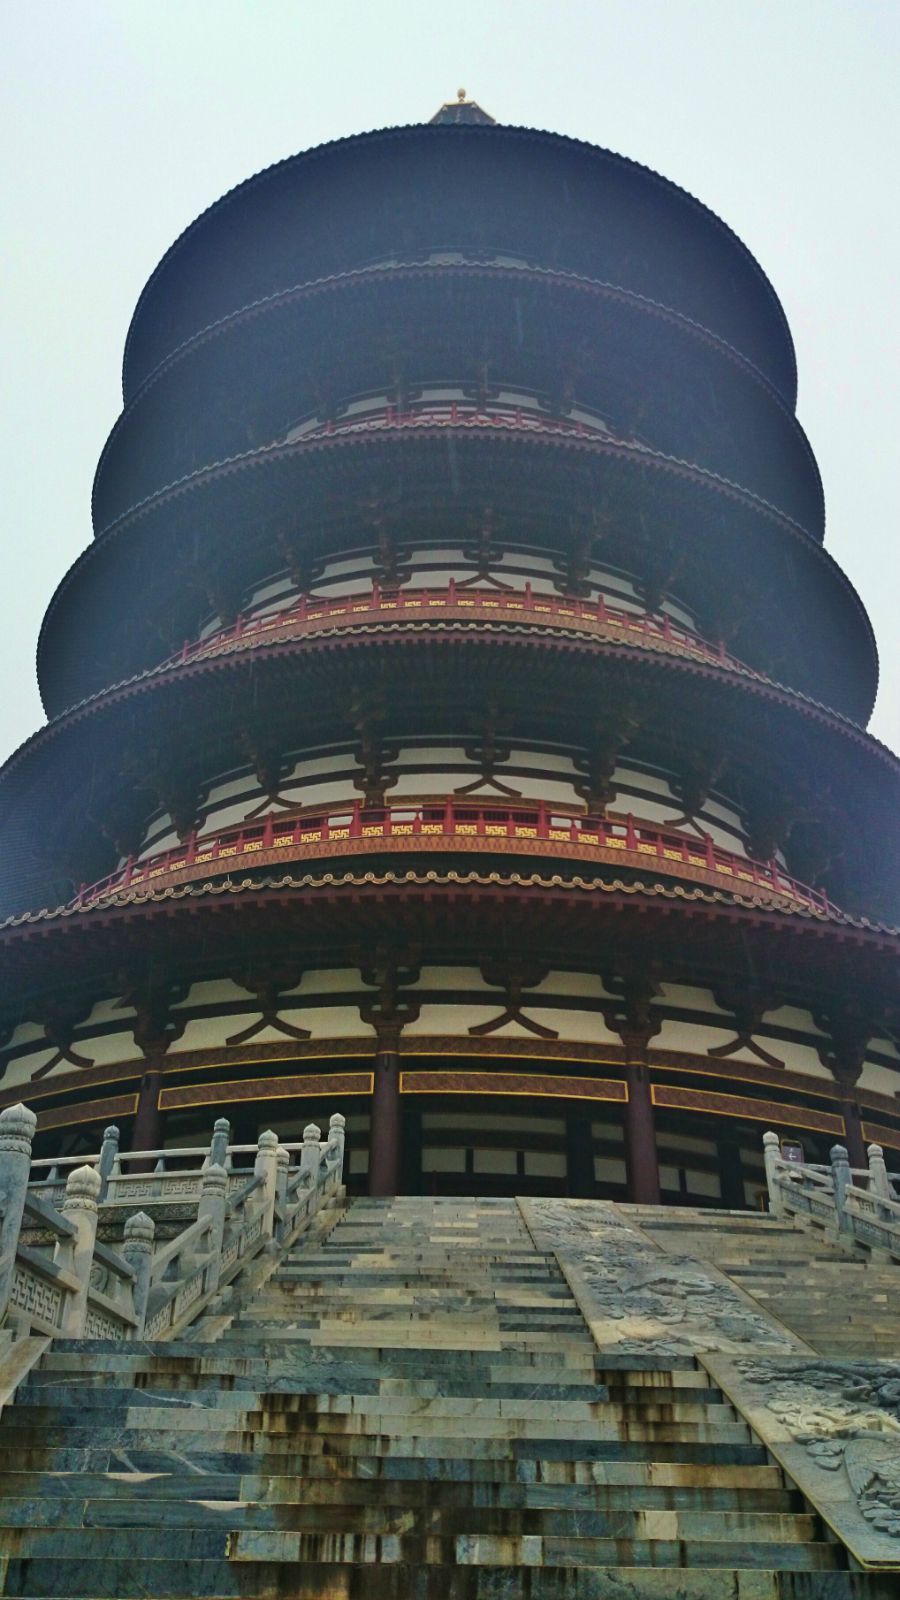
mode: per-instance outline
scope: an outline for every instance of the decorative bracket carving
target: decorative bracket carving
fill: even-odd
[[[32,1081],[36,1081],[46,1076],[55,1066],[64,1061],[78,1068],[92,1067],[94,1063],[91,1059],[78,1053],[73,1047],[75,1028],[85,1020],[91,1008],[84,1001],[68,1001],[61,1001],[47,1006],[34,1018],[43,1028],[46,1040],[55,1052],[53,1057],[32,1073]]]
[[[171,1006],[186,998],[188,985],[168,982],[164,979],[129,979],[125,978],[119,1008],[132,1007],[136,1013],[132,1029],[135,1042],[144,1057],[148,1059],[162,1055],[181,1037],[185,1030],[187,1019],[182,1016],[171,1016]]]
[[[484,965],[481,970],[486,983],[503,989],[504,1008],[497,1017],[481,1024],[471,1026],[468,1030],[471,1037],[482,1037],[493,1033],[509,1023],[516,1023],[539,1038],[553,1040],[559,1037],[558,1032],[535,1021],[524,1014],[523,1007],[528,1003],[525,991],[536,987],[546,976],[546,969],[517,962],[511,962],[504,965]]]
[[[721,1059],[733,1055],[741,1048],[745,1048],[766,1064],[779,1069],[784,1068],[785,1063],[756,1042],[754,1037],[767,1011],[776,1009],[780,1001],[772,995],[751,988],[732,988],[720,987],[714,991],[715,1001],[733,1017],[736,1035],[735,1040],[708,1050],[708,1056]]]
[[[375,1030],[379,1052],[397,1052],[403,1027],[419,1018],[420,1004],[402,993],[403,987],[418,982],[420,971],[418,952],[410,948],[393,948],[385,944],[377,944],[373,957],[360,959],[361,980],[376,989],[376,995],[360,1004],[360,1018]]]
[[[396,760],[399,753],[397,746],[385,746],[380,729],[384,719],[384,698],[382,693],[358,687],[353,690],[351,705],[351,719],[360,739],[354,757],[362,770],[353,779],[354,788],[362,792],[364,805],[373,808],[383,808],[386,803],[386,792],[398,782],[397,774],[390,771],[390,763]]]
[[[260,1013],[260,1019],[227,1038],[226,1043],[232,1045],[246,1043],[268,1026],[290,1038],[305,1040],[311,1037],[309,1030],[283,1020],[279,1015],[283,991],[296,988],[302,977],[302,972],[283,968],[270,967],[259,970],[253,970],[235,976],[233,981],[256,997]]]
[[[497,578],[492,572],[491,567],[503,552],[497,545],[493,508],[488,504],[483,510],[479,526],[474,541],[465,543],[463,548],[464,558],[475,563],[476,569],[474,576],[456,583],[457,590],[482,584],[502,590],[509,590],[514,586]]]

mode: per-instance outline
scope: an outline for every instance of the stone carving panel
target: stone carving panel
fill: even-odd
[[[864,1566],[900,1570],[900,1362],[792,1358],[767,1360],[761,1358],[725,1359],[713,1354],[702,1363],[826,1521]]]
[[[675,1360],[715,1351],[741,1353],[751,1348],[776,1353],[804,1350],[802,1343],[757,1307],[713,1268],[691,1256],[665,1254],[611,1203],[589,1201],[525,1200],[520,1202],[524,1218],[539,1250],[554,1253],[599,1347],[619,1354]]]

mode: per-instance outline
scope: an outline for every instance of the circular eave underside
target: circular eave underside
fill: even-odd
[[[775,292],[750,253],[725,224],[679,187],[625,157],[556,135],[522,128],[424,125],[383,130],[328,144],[270,167],[229,192],[190,226],[164,256],[140,297],[127,338],[123,382],[126,402],[163,359],[206,326],[299,280],[320,277],[385,258],[442,248],[509,253],[527,260],[619,283],[709,326],[762,370],[791,406],[796,398],[796,371],[790,331]]]
[[[605,875],[588,882],[541,871],[491,872],[458,866],[424,871],[374,863],[368,870],[316,871],[157,892],[125,905],[59,912],[0,928],[0,987],[22,1008],[46,990],[58,994],[61,966],[70,992],[86,987],[98,993],[131,962],[135,970],[199,978],[246,966],[248,950],[277,950],[312,966],[356,961],[383,939],[386,913],[396,945],[416,948],[426,960],[475,961],[538,956],[544,964],[602,970],[625,958],[648,962],[668,980],[712,983],[734,974],[791,1002],[806,1003],[851,989],[862,1010],[889,1007],[895,997],[900,941],[892,931],[819,921],[810,915],[781,913],[743,904],[722,893]]]
[[[692,660],[502,626],[470,632],[450,625],[393,626],[264,646],[250,652],[201,659],[118,687],[59,719],[21,748],[0,774],[0,813],[8,842],[5,905],[11,909],[44,902],[28,897],[37,839],[47,848],[84,824],[124,770],[137,774],[137,788],[147,781],[147,756],[175,766],[196,765],[198,781],[247,763],[238,737],[242,728],[258,728],[280,750],[314,748],[356,738],[355,696],[378,691],[385,697],[385,736],[460,732],[460,719],[484,704],[487,691],[508,712],[510,737],[589,744],[598,719],[624,713],[636,724],[628,748],[655,764],[680,768],[685,752],[707,747],[712,759],[727,758],[756,785],[796,798],[800,813],[823,809],[831,846],[841,848],[860,888],[862,906],[876,888],[890,906],[900,904],[900,878],[878,842],[890,837],[898,799],[898,764],[884,748],[857,728],[782,689]],[[112,869],[112,859],[82,873],[88,882]]]
[[[877,653],[869,620],[855,591],[828,553],[772,508],[706,472],[635,447],[554,433],[540,435],[442,425],[343,434],[255,451],[191,477],[147,502],[80,557],[56,591],[42,625],[37,668],[45,706],[51,716],[113,682],[153,665],[194,634],[209,605],[203,599],[203,579],[229,565],[239,585],[260,581],[285,565],[278,536],[294,526],[313,555],[372,543],[373,506],[382,506],[406,539],[425,535],[448,542],[471,540],[489,504],[495,515],[498,543],[565,546],[594,510],[602,512],[605,532],[596,557],[632,571],[642,543],[680,572],[676,586],[690,605],[735,611],[743,628],[731,642],[732,653],[864,725],[877,690]],[[160,638],[159,625],[168,619],[174,631],[168,649]],[[686,559],[692,571],[687,587],[680,569]]]
[[[492,389],[531,389],[556,413],[573,403],[597,412],[620,438],[634,431],[658,452],[691,461],[755,493],[820,539],[825,522],[822,486],[813,453],[793,413],[755,369],[704,329],[665,309],[612,286],[531,268],[471,263],[424,264],[366,269],[287,291],[219,323],[176,352],[137,393],[116,424],[101,455],[94,483],[93,510],[96,537],[161,487],[218,460],[282,439],[299,420],[325,412],[340,416],[342,403],[362,393],[415,394],[417,386],[449,380],[489,394]]]

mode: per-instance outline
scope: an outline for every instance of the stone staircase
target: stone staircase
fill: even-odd
[[[513,1200],[355,1201],[332,1232],[295,1249],[232,1318],[207,1319],[196,1341],[150,1346],[58,1341],[22,1385],[0,1424],[0,1594],[36,1597],[273,1597],[288,1600],[828,1600],[885,1600],[896,1593],[896,1575],[850,1572],[846,1558],[697,1363],[599,1354],[554,1257],[538,1251]]]
[[[790,1223],[764,1213],[715,1211],[660,1207],[625,1207],[621,1209],[662,1249],[673,1254],[685,1253],[710,1262],[818,1353],[849,1360],[856,1357],[894,1359],[900,1351],[900,1277],[896,1264],[878,1263],[829,1240],[821,1230]]]

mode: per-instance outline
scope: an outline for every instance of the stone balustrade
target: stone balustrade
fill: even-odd
[[[782,1156],[779,1136],[769,1130],[763,1140],[770,1213],[824,1228],[831,1238],[867,1248],[876,1258],[900,1260],[900,1175],[888,1174],[882,1148],[875,1144],[868,1146],[868,1168],[851,1169],[846,1148],[840,1144],[831,1148],[829,1165],[791,1161]]]
[[[21,1103],[0,1113],[0,1324],[15,1334],[115,1339],[164,1339],[182,1332],[255,1255],[292,1244],[322,1208],[342,1194],[345,1118],[335,1113],[324,1142],[316,1125],[306,1127],[302,1144],[280,1145],[275,1133],[263,1132],[255,1146],[231,1145],[228,1119],[217,1120],[209,1148],[120,1153],[118,1128],[106,1128],[101,1150],[92,1156],[33,1162],[31,1150],[37,1118]],[[169,1238],[157,1238],[157,1224],[165,1218],[170,1232],[174,1202],[196,1215]],[[97,1236],[100,1221],[116,1240],[115,1247]]]

